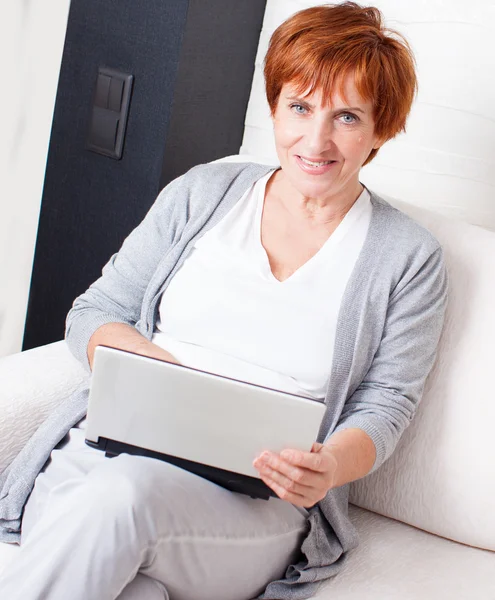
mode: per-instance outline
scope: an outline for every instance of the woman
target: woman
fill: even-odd
[[[197,599],[309,598],[321,582],[338,571],[342,556],[357,545],[357,536],[347,516],[348,483],[378,468],[390,454],[413,415],[434,357],[442,325],[446,291],[441,246],[428,232],[365,188],[359,181],[360,168],[373,158],[382,144],[403,130],[416,88],[413,58],[405,41],[383,29],[379,10],[347,3],[303,10],[281,25],[272,36],[264,68],[280,168],[248,164],[217,164],[198,166],[163,190],[150,212],[104,269],[102,277],[76,300],[67,320],[67,342],[77,358],[90,369],[96,345],[103,344],[324,400],[327,409],[318,439],[310,453],[286,449],[280,454],[265,452],[253,462],[263,480],[279,496],[264,502],[231,492],[166,463],[148,458],[123,455],[110,460],[84,444],[84,423],[76,407],[64,422],[66,436],[37,480],[23,515],[20,557],[0,585],[2,596],[12,599]]]

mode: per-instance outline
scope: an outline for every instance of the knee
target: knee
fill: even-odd
[[[131,517],[134,522],[142,510],[146,510],[148,503],[148,485],[139,467],[127,454],[110,459],[89,473],[79,496],[79,500],[93,516],[98,513],[104,519],[112,520]]]
[[[140,600],[169,600],[168,594],[163,584],[141,573],[138,573],[133,581],[129,583],[118,597],[117,600],[133,600],[137,598]]]

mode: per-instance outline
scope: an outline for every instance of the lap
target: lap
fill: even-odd
[[[107,460],[104,453],[85,444],[84,432],[85,428],[85,418],[78,425],[71,429],[61,445],[52,451],[50,459],[36,479],[34,487],[25,505],[22,520],[21,543],[28,534],[33,526],[41,515],[46,504],[49,494],[52,489],[70,479],[82,478],[98,465]]]
[[[70,481],[80,483],[86,494],[86,503],[93,503],[94,509],[111,511],[118,510],[119,504],[142,507],[156,531],[156,551],[152,560],[142,566],[141,572],[165,583],[172,597],[185,598],[200,587],[206,597],[221,597],[220,591],[239,583],[239,577],[258,577],[265,582],[281,577],[287,565],[295,558],[306,529],[306,511],[279,499],[262,500],[231,492],[204,479],[160,460],[124,454],[114,458],[106,458],[103,452],[87,446],[84,442],[84,422],[79,427],[73,428],[64,446],[52,452],[51,460],[37,479],[33,492],[27,503],[23,520],[23,539],[42,514],[52,492],[61,494]],[[189,588],[184,592],[185,578]]]

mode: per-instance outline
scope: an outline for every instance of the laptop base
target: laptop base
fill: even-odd
[[[275,493],[260,479],[191,461],[113,440],[99,437],[97,442],[85,440],[87,445],[105,451],[106,456],[111,457],[124,453],[154,458],[167,462],[197,475],[231,491],[244,494],[254,498],[268,500],[271,496],[276,497]]]

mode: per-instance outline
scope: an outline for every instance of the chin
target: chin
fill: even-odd
[[[286,172],[287,179],[293,187],[301,194],[306,197],[313,198],[317,198],[328,194],[335,182],[333,178],[326,177],[316,181],[314,176],[301,175],[291,170],[290,172]]]

